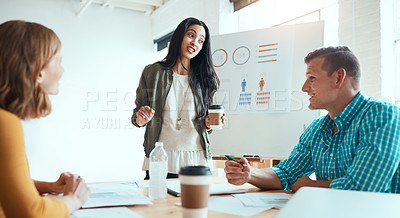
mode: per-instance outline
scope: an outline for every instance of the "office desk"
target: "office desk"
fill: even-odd
[[[160,199],[152,200],[153,204],[151,205],[137,205],[129,207],[128,208],[144,217],[170,218],[182,217],[181,206],[176,205],[176,203],[180,203],[180,197],[175,197],[167,193],[167,197],[164,199]],[[242,217],[229,214],[212,211],[208,210],[208,217],[228,218],[237,217]],[[271,209],[255,215],[254,217],[258,217],[271,218],[275,216],[279,210],[277,209]],[[249,190],[249,192],[257,192],[261,190],[249,184],[243,185],[238,187]],[[222,178],[212,177],[212,183],[217,184],[226,183],[226,179]],[[263,191],[261,192],[280,193],[289,193],[281,190],[274,191]],[[148,188],[142,188],[141,190],[144,195],[148,196]],[[217,195],[220,196],[231,196],[229,195]]]

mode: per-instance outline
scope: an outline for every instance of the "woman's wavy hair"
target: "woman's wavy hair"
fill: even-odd
[[[40,24],[18,20],[12,20],[4,23],[0,25],[0,108],[15,114],[21,119],[39,118],[45,116],[51,112],[51,104],[48,96],[43,89],[37,82],[39,74],[49,63],[61,48],[61,42],[55,33],[50,29]]]
[[[210,33],[208,28],[204,22],[192,17],[189,17],[180,23],[175,30],[170,41],[168,52],[167,56],[160,62],[162,66],[172,68],[178,60],[180,56],[181,46],[184,37],[190,25],[201,25],[205,30],[206,34],[203,46],[200,52],[191,60],[189,76],[189,84],[192,89],[195,96],[203,105],[205,109],[204,114],[198,114],[198,116],[205,116],[208,110],[208,106],[212,104],[212,100],[215,93],[219,87],[220,83],[219,79],[215,71],[212,60],[210,37]]]

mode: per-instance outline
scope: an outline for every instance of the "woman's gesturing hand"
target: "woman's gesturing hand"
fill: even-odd
[[[137,118],[136,117],[136,122],[139,126],[143,126],[149,122],[153,117],[155,113],[155,110],[146,105],[147,106],[142,106],[137,112],[136,114]]]

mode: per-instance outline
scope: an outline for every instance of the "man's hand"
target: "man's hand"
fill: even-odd
[[[312,186],[313,180],[312,180],[307,176],[306,175],[300,178],[293,184],[292,189],[293,192],[297,192],[301,187],[308,186]]]
[[[232,161],[229,160],[225,162],[225,166],[224,171],[225,171],[228,182],[234,185],[241,185],[246,183],[249,182],[251,177],[250,172],[250,168],[247,159],[241,157],[240,161],[246,164],[243,165],[243,166],[239,163]]]
[[[292,191],[295,192],[296,192],[302,187],[308,186],[309,187],[314,187],[329,188],[330,184],[333,181],[331,180],[327,181],[321,180],[312,180],[307,176],[305,175],[297,180],[292,186]]]

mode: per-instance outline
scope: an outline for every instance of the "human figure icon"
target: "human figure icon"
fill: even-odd
[[[262,77],[259,83],[260,89],[260,91],[263,91],[263,88],[265,84],[265,81],[263,79]]]
[[[242,90],[242,92],[245,92],[245,88],[247,83],[244,78],[241,84]]]

